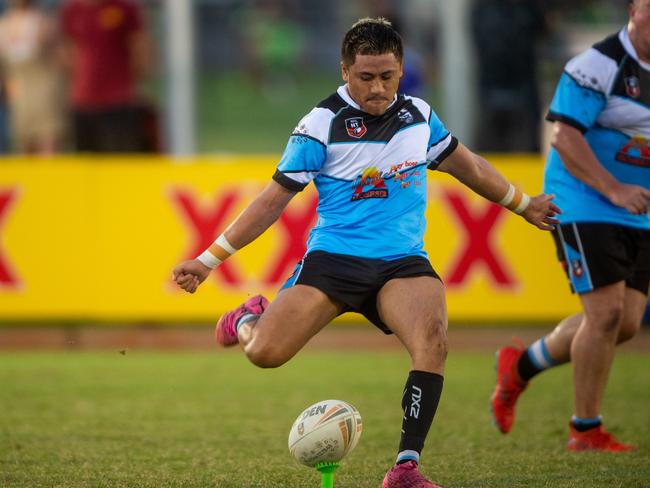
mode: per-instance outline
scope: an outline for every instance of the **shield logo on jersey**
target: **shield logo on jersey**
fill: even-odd
[[[625,82],[626,92],[629,96],[636,99],[640,97],[641,91],[639,78],[635,76],[630,76],[625,78]]]
[[[345,120],[346,129],[349,136],[359,139],[368,131],[365,125],[362,117],[353,117]]]

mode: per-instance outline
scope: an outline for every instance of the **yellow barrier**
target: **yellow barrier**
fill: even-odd
[[[241,302],[248,295],[260,292],[273,296],[304,252],[304,240],[315,218],[316,193],[312,188],[296,197],[282,217],[266,234],[219,267],[195,295],[182,294],[170,283],[170,271],[175,264],[202,251],[268,182],[275,169],[276,157],[195,158],[186,164],[175,164],[163,158],[63,158],[45,161],[9,160],[0,162],[0,321],[19,319],[161,320],[165,321],[213,319]],[[476,196],[445,174],[430,173],[427,246],[431,261],[447,284],[449,316],[453,320],[551,320],[577,310],[578,301],[572,296],[555,256],[551,236],[526,224],[522,219]],[[540,192],[542,165],[538,157],[491,157],[502,172],[530,194]]]

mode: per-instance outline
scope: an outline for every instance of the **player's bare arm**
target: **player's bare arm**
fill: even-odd
[[[650,191],[640,186],[621,183],[600,163],[580,131],[573,127],[562,122],[555,122],[551,143],[558,152],[567,170],[573,175],[608,198],[613,204],[626,209],[635,215],[639,215],[648,211],[650,207]]]
[[[530,223],[543,230],[552,230],[559,221],[554,217],[562,211],[552,202],[553,195],[541,194],[533,197],[529,197],[517,190],[486,160],[459,143],[455,151],[442,162],[438,169],[451,175],[476,193],[493,202],[499,203],[519,214]]]
[[[173,269],[173,279],[182,289],[190,293],[194,293],[198,287],[207,277],[211,270],[235,252],[252,242],[269,228],[276,221],[295,194],[272,180],[264,189],[213,244],[200,256],[194,259],[183,262]]]

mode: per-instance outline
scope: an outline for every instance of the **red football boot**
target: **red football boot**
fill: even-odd
[[[635,446],[619,442],[612,434],[604,431],[602,425],[583,432],[577,431],[571,423],[570,426],[570,433],[567,445],[567,449],[571,451],[592,451],[615,452],[626,452],[634,450]]]
[[[494,423],[499,430],[505,434],[511,430],[515,417],[515,406],[519,395],[525,390],[527,383],[520,379],[517,370],[517,364],[519,359],[525,350],[522,346],[518,347],[512,346],[507,346],[498,350],[496,356],[496,362],[497,380],[495,389],[491,398],[491,409]]]

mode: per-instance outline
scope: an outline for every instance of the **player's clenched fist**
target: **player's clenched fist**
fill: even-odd
[[[190,293],[194,293],[200,284],[206,279],[212,269],[203,264],[197,259],[192,259],[184,262],[175,267],[172,272],[172,278],[179,287]]]

